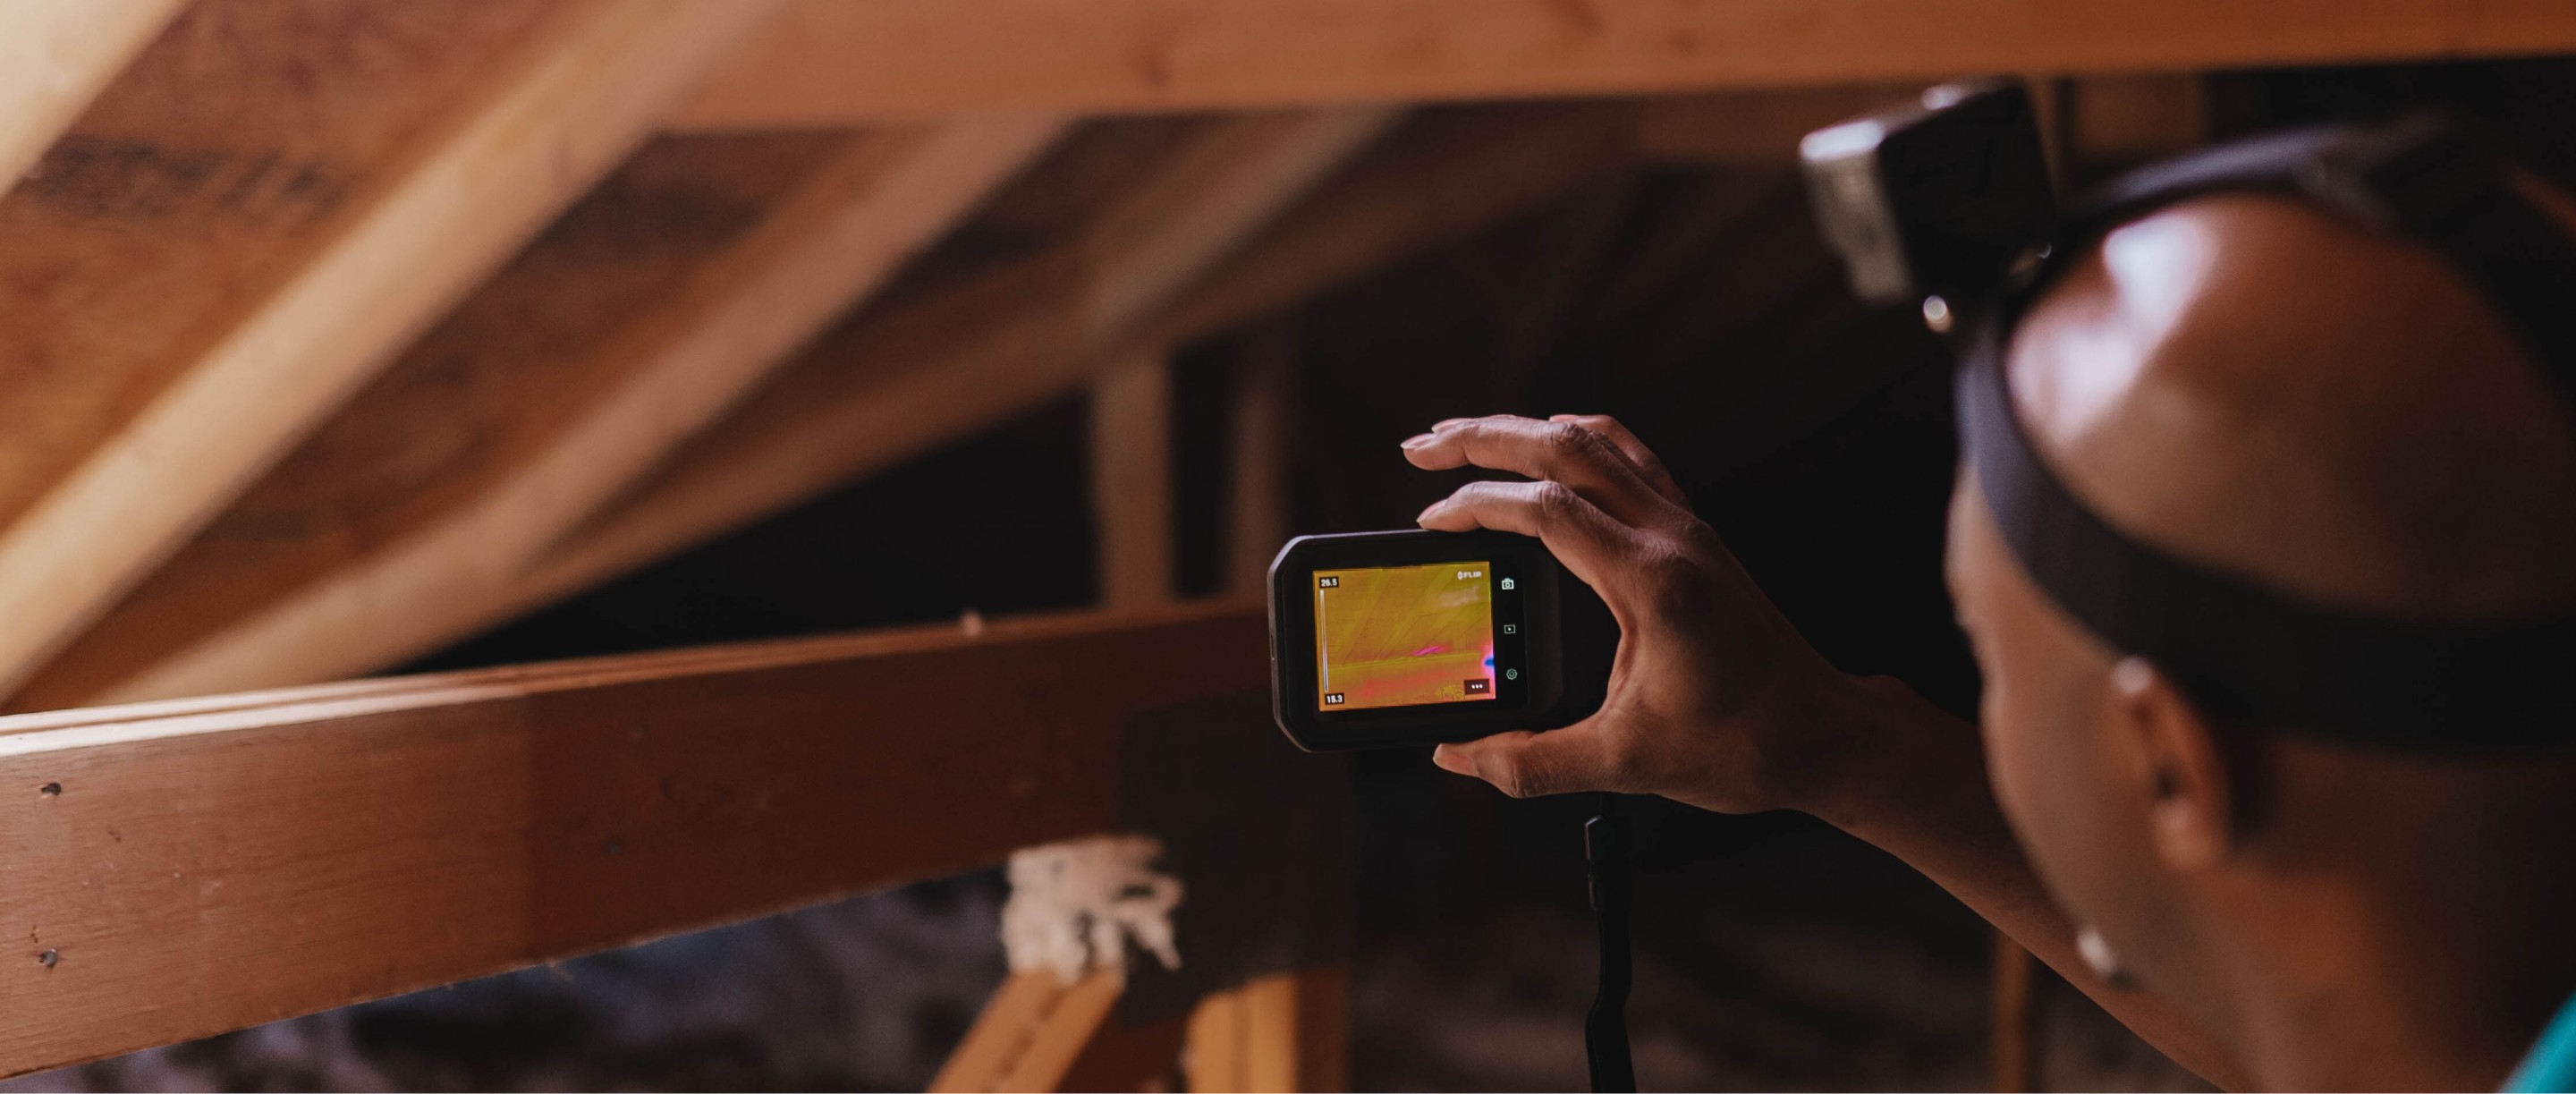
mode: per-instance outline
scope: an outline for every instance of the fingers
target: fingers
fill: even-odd
[[[1508,732],[1468,742],[1439,745],[1433,756],[1435,764],[1451,772],[1483,779],[1512,797],[1528,797],[1584,791],[1625,789],[1627,771],[1612,747],[1609,735],[1596,719],[1546,732]]]
[[[1403,442],[1407,459],[1420,468],[1443,469],[1472,465],[1563,483],[1620,522],[1638,526],[1660,525],[1675,515],[1673,503],[1644,478],[1635,464],[1603,434],[1570,422],[1542,422],[1508,415],[1443,422],[1434,431]]]
[[[1545,480],[1532,482],[1482,481],[1470,483],[1423,511],[1416,520],[1421,527],[1444,532],[1484,528],[1536,537],[1576,577],[1605,595],[1615,612],[1623,599],[1607,593],[1627,586],[1635,569],[1630,560],[1639,552],[1634,533],[1561,482]]]
[[[1607,415],[1581,415],[1562,414],[1550,416],[1549,422],[1574,424],[1601,434],[1628,460],[1644,482],[1673,504],[1687,510],[1691,507],[1688,499],[1659,457],[1622,423]]]

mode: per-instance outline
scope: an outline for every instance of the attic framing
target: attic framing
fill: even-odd
[[[47,1068],[996,861],[1017,845],[1113,827],[1117,735],[1139,710],[1261,691],[1259,622],[1243,604],[1171,605],[1168,496],[1140,486],[1104,509],[1103,585],[1119,614],[999,622],[981,637],[939,628],[418,678],[358,680],[1072,393],[1096,393],[1098,475],[1151,485],[1176,352],[1215,335],[1253,331],[1233,424],[1237,495],[1225,583],[1243,597],[1283,531],[1291,347],[1271,320],[1304,300],[1654,162],[1785,165],[1798,135],[1912,81],[2002,71],[2046,80],[2072,144],[2144,154],[2199,138],[2195,72],[2230,66],[2462,59],[2576,52],[2576,6],[2561,0],[2065,0],[581,0],[526,6],[435,0],[14,0],[0,20],[0,576],[0,690],[22,714],[0,722],[0,839],[14,883],[0,897],[53,960],[0,974],[0,1074]],[[1325,963],[1216,991],[1187,1024],[1209,1086],[1333,1084],[1336,969]],[[889,839],[933,793],[970,823],[920,846]],[[1085,197],[1014,205],[1034,177]],[[933,773],[934,788],[883,782],[882,764]],[[991,1079],[1024,1060],[975,1057],[956,1066]],[[1004,666],[1027,688],[979,687]],[[2025,1020],[2007,990],[1999,1031]],[[1138,676],[1147,658],[1196,668]]]

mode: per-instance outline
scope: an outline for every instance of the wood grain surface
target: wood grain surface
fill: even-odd
[[[1121,733],[1144,712],[1263,691],[1267,657],[1259,610],[1221,605],[999,622],[976,633],[930,628],[426,677],[356,690],[344,685],[282,691],[239,705],[0,719],[0,852],[11,864],[0,916],[25,934],[0,976],[0,1074],[43,1069],[761,914],[844,894],[994,864],[1017,846],[1109,830],[1119,822]]]
[[[2558,0],[1391,0],[987,0],[963,7],[949,0],[802,0],[712,77],[673,121],[683,129],[806,126],[1006,108],[1099,112],[1268,108],[1339,103],[1658,93],[1738,87],[1928,80],[2000,72],[2071,74],[2549,54],[2576,50],[2576,8]]]

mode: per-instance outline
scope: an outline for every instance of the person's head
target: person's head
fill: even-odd
[[[2086,507],[2135,540],[2285,594],[2359,613],[2470,619],[2576,606],[2576,431],[2569,411],[2470,284],[2426,247],[2369,234],[2288,199],[2221,195],[2178,205],[2113,230],[2024,314],[2005,357],[2012,402],[2037,453]],[[2043,877],[2073,918],[2096,927],[2133,976],[2268,1052],[2296,1020],[2331,1026],[2342,1008],[2372,1005],[2331,990],[2338,976],[2395,990],[2448,991],[2422,979],[2415,953],[2368,954],[2398,938],[2438,954],[2463,977],[2494,976],[2570,909],[2564,849],[2576,843],[2576,769],[2565,753],[2470,761],[2335,744],[2294,727],[2221,724],[2155,665],[2122,655],[2065,613],[2022,569],[1985,510],[1972,476],[1962,476],[1952,513],[1948,571],[1986,679],[1983,721],[1996,793]]]

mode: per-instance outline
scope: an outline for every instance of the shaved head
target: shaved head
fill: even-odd
[[[2266,728],[2216,726],[2157,666],[2114,649],[2062,610],[2021,568],[1965,474],[1954,505],[1948,562],[1954,594],[1987,678],[1982,721],[1996,796],[2054,896],[2142,981],[2224,1033],[2266,1086],[2494,1087],[2576,971],[2576,888],[2563,864],[2576,852],[2576,764],[2568,755],[2461,758],[2368,749]],[[2110,231],[2022,316],[2005,359],[2014,408],[2036,453],[2083,505],[2130,538],[2289,596],[2353,613],[2469,620],[2576,608],[2576,433],[2568,406],[2466,279],[2426,247],[2366,232],[2288,199],[2232,195],[2190,200]],[[2429,1046],[2400,1074],[2370,1048],[2398,1041]]]
[[[2576,602],[2576,437],[2568,410],[2496,315],[2452,268],[2425,247],[2372,235],[2287,199],[2232,195],[2189,203],[2115,230],[2023,319],[2007,362],[2017,410],[2040,454],[2089,508],[2137,539],[2285,592],[2344,607],[2415,616],[2495,616]]]

